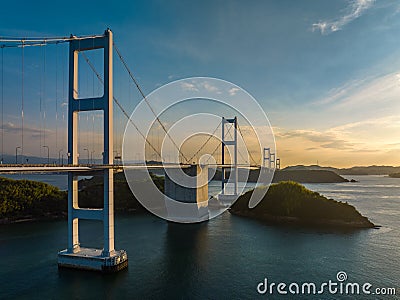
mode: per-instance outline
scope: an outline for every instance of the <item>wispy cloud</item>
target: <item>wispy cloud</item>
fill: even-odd
[[[221,92],[219,87],[207,81],[200,80],[194,80],[191,82],[181,82],[181,86],[182,90],[187,91],[193,91],[197,92],[201,91],[202,92],[207,91],[205,92],[212,93],[220,94],[223,92]]]
[[[203,83],[203,85],[204,89],[205,89],[209,92],[217,92],[217,93],[219,92],[219,88],[213,85],[206,81],[206,82]]]
[[[194,83],[184,82],[183,83],[182,81],[181,86],[184,91],[198,91],[198,89]]]
[[[393,110],[400,111],[400,104],[398,100],[400,93],[400,72],[396,71],[373,79],[369,79],[354,81],[344,84],[343,86],[333,90],[324,98],[313,103],[313,105],[320,106],[329,106],[336,111],[342,111],[373,112],[375,114],[390,107],[393,112]]]
[[[393,72],[373,77],[354,79],[332,90],[324,97],[313,103],[307,108],[314,113],[314,117],[304,123],[295,123],[288,129],[285,124],[279,128],[274,128],[279,153],[284,165],[302,163],[314,163],[318,159],[328,165],[349,165],[358,164],[363,165],[374,164],[396,164],[393,153],[400,150],[398,135],[400,131],[400,69]],[[293,153],[285,153],[284,149],[292,149]],[[294,115],[290,117],[295,120],[298,116]],[[301,115],[303,119],[306,115]]]
[[[327,165],[345,165],[362,164],[366,165],[375,163],[378,164],[393,164],[392,153],[400,150],[400,143],[398,143],[397,134],[400,129],[400,117],[396,115],[367,119],[362,121],[349,123],[325,129],[313,129],[301,130],[278,128],[274,129],[278,147],[278,152],[285,164],[310,163],[314,163],[317,158]],[[285,149],[291,149],[294,153],[285,153]]]
[[[340,138],[335,132],[331,131],[304,130],[303,130],[280,130],[274,134],[278,140],[288,139],[295,139],[302,140],[303,144],[311,145],[315,146],[306,148],[308,149],[326,148],[333,149],[350,150],[355,144],[345,139]]]
[[[334,104],[339,102],[348,97],[349,97],[356,92],[361,88],[364,87],[370,83],[368,78],[364,78],[366,79],[361,79],[353,80],[349,81],[338,87],[336,87],[327,92],[326,96],[312,103],[314,105],[323,105]]]
[[[229,90],[228,92],[230,96],[235,96],[238,91],[240,91],[240,89],[235,87],[234,87],[230,89]]]
[[[334,20],[330,20],[320,21],[312,25],[312,31],[319,31],[323,34],[329,34],[336,31],[340,30],[349,23],[358,18],[367,10],[374,4],[375,0],[351,0],[349,3],[346,14]]]
[[[32,126],[25,126],[24,131],[25,134],[32,137],[33,138],[37,138],[41,136],[43,134],[49,134],[53,132],[49,130],[42,130],[38,128],[36,128]],[[22,127],[11,122],[8,122],[3,125],[3,129],[5,134],[20,135],[22,131]]]

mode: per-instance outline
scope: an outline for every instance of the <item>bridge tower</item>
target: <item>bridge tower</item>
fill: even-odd
[[[280,158],[276,158],[276,169],[279,170],[280,170]]]
[[[222,183],[222,187],[221,194],[218,195],[218,199],[225,205],[231,205],[232,201],[236,200],[238,193],[238,178],[237,155],[238,151],[237,144],[237,129],[238,131],[237,117],[229,119],[222,117],[222,165],[221,169],[222,175],[221,181]],[[233,151],[230,151],[231,162],[229,166],[225,166],[225,147],[229,146],[233,146]],[[234,130],[233,139],[229,140],[226,135],[225,128],[225,124],[232,124]],[[233,184],[233,193],[227,193],[228,184]],[[229,174],[228,176],[227,169],[229,169]]]
[[[268,169],[271,169],[271,152],[270,148],[263,148],[263,166],[264,168],[267,167],[266,165],[266,161],[268,161],[268,165]]]
[[[270,159],[271,167],[272,169],[272,165],[273,163],[273,168],[276,169],[276,155],[275,153],[271,153],[270,155]]]
[[[113,160],[113,36],[111,30],[106,30],[103,36],[83,38],[71,36],[69,47],[69,81],[68,124],[68,146],[69,164],[78,165],[78,113],[82,111],[104,111],[104,133],[103,166],[100,170],[103,174],[104,190],[103,209],[94,209],[80,208],[78,202],[78,176],[81,172],[68,171],[68,248],[58,253],[58,267],[66,267],[104,271],[117,271],[128,266],[128,259],[125,250],[114,250],[114,221]],[[104,96],[93,98],[78,98],[78,53],[84,51],[96,50],[94,49],[104,49]],[[79,219],[103,221],[104,235],[104,249],[98,249],[84,248],[80,246],[79,231]]]

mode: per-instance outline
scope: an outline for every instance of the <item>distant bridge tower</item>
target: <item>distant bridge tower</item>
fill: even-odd
[[[268,169],[271,169],[271,153],[270,148],[263,148],[263,165],[264,169],[266,166],[267,168],[266,161],[268,161]]]
[[[272,168],[276,169],[276,154],[274,153],[270,153],[270,168]]]
[[[237,116],[232,119],[227,119],[222,116],[222,157],[222,166],[221,168],[222,176],[221,180],[222,184],[222,189],[221,194],[217,197],[222,203],[227,205],[231,204],[233,200],[235,200],[238,194],[238,178],[237,155],[238,151],[237,144],[237,131],[238,127],[237,120]],[[230,151],[230,158],[231,162],[229,166],[225,166],[225,147],[229,146],[233,146],[233,151]],[[232,140],[227,139],[225,129],[225,124],[232,124],[234,131]],[[230,185],[233,184],[233,193],[227,193],[228,184]],[[227,169],[229,169],[229,176],[227,173]]]
[[[281,167],[280,162],[280,158],[277,158],[276,161],[276,169],[279,170],[280,170]]]
[[[83,38],[72,38],[69,47],[69,95],[68,118],[68,144],[69,164],[78,165],[78,113],[82,111],[93,111],[100,110],[104,112],[104,146],[103,163],[104,167],[101,171],[104,177],[104,205],[103,209],[88,209],[80,208],[78,204],[78,176],[79,172],[68,172],[68,248],[58,253],[58,266],[105,271],[116,271],[128,266],[127,253],[123,250],[115,251],[114,246],[114,213],[113,168],[108,166],[113,165],[113,36],[111,30],[106,30],[103,36]],[[78,52],[90,50],[104,49],[104,92],[103,97],[78,99]],[[104,236],[104,249],[81,248],[79,237],[79,219],[96,220],[103,222]]]

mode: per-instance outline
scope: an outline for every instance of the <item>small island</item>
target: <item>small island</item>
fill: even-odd
[[[229,210],[232,214],[261,220],[274,224],[294,224],[318,227],[333,227],[356,228],[372,228],[377,227],[357,211],[354,206],[325,197],[316,192],[310,191],[303,186],[295,182],[288,181],[271,185],[261,202],[255,207],[251,209],[247,206],[253,191],[248,192],[239,197]],[[264,189],[267,187],[259,187]]]
[[[329,170],[276,170],[273,179],[273,183],[276,183],[286,181],[292,181],[300,183],[334,183],[351,182],[347,179],[346,179],[334,172]]]

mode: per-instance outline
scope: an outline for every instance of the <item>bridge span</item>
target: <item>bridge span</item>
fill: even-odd
[[[85,37],[77,37],[72,35],[68,38],[42,41],[23,39],[18,47],[25,47],[52,43],[69,42],[69,57],[68,112],[67,116],[68,124],[68,164],[0,164],[0,174],[25,173],[68,174],[68,241],[67,248],[58,253],[58,267],[64,267],[102,271],[118,271],[128,266],[128,254],[123,250],[114,250],[114,172],[132,169],[144,170],[167,169],[184,169],[193,178],[200,174],[201,165],[192,164],[193,160],[210,140],[211,135],[192,157],[186,157],[181,148],[173,139],[146,98],[114,43],[112,31],[108,29],[103,34]],[[140,130],[118,100],[114,97],[113,88],[113,53],[114,49],[135,85],[151,110],[165,135],[170,140],[184,163],[161,163],[115,164],[114,156],[113,106],[114,102],[150,148],[156,153],[160,160],[164,160],[160,152]],[[238,195],[238,168],[256,169],[261,167],[252,156],[250,150],[248,153],[254,164],[238,164],[238,132],[243,137],[236,117],[229,119],[222,117],[222,121],[217,127],[215,131],[222,125],[222,139],[210,156],[212,157],[221,145],[222,151],[222,164],[204,164],[205,168],[211,167],[218,168],[222,171],[222,195],[228,198]],[[78,149],[78,127],[79,113],[101,111],[103,115],[103,123],[100,127],[103,131],[103,138],[101,150],[95,153],[102,153],[102,164],[80,164]],[[102,174],[104,187],[102,209],[80,208],[78,201],[78,184],[79,176],[87,176],[93,174]],[[98,97],[83,97],[78,93],[79,73],[78,62],[79,52],[96,75],[103,88],[103,94]],[[168,173],[165,180],[168,194],[173,200],[177,195],[178,201],[194,204],[202,202],[208,202],[208,181],[205,187],[195,182],[191,191],[168,179]],[[79,223],[82,219],[103,221],[103,249],[90,249],[82,247],[79,235]],[[97,71],[84,54],[86,51],[102,49],[103,77]],[[17,163],[18,148],[24,157],[23,104],[23,92],[22,94],[22,126],[21,145],[15,148]],[[231,159],[232,164],[225,164],[225,151],[229,147],[233,148]],[[234,195],[225,194],[225,187],[229,184],[234,185]],[[47,162],[49,162],[49,145],[40,145],[47,150]],[[264,158],[264,164],[267,160],[271,166],[272,157],[269,151],[268,158]],[[89,163],[89,148],[84,148],[87,153]],[[204,211],[196,208],[200,216]],[[229,132],[234,127],[233,138]],[[225,133],[225,124],[230,128]],[[202,176],[206,176],[209,172],[203,172]],[[24,88],[22,79],[22,92]]]

